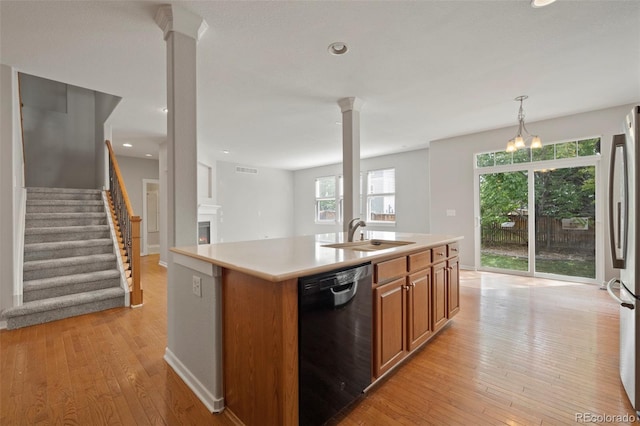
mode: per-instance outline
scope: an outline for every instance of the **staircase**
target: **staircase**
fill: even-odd
[[[108,309],[125,305],[125,293],[120,284],[120,275],[101,190],[38,188],[27,188],[27,194],[23,278],[23,304],[3,311],[2,317],[7,320],[7,329],[13,329]]]

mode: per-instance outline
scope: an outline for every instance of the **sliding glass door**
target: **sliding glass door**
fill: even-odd
[[[597,227],[599,208],[597,182],[597,167],[599,160],[599,138],[544,146],[540,151],[525,150],[514,153],[495,152],[476,155],[476,196],[477,222],[476,264],[479,269],[587,282],[598,282],[596,250],[603,238]]]
[[[582,167],[572,167],[536,170],[534,174],[535,178],[535,272],[573,277],[596,278],[595,256],[596,240],[595,226],[596,222],[596,203],[595,166],[586,166]]]
[[[481,232],[480,265],[484,268],[492,268],[519,271],[529,271],[529,264],[528,195],[528,171],[515,171],[483,174],[479,175],[480,193],[480,216]]]

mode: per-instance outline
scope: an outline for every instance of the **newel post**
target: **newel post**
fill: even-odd
[[[132,260],[131,258],[133,288],[131,294],[130,306],[138,306],[143,304],[143,291],[141,287],[140,276],[140,228],[141,220],[140,216],[132,216],[130,219],[131,228]]]

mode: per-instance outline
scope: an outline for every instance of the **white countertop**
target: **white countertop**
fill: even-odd
[[[329,244],[346,242],[346,233],[333,233],[260,240],[171,248],[172,252],[188,256],[226,268],[236,270],[274,282],[305,276],[353,265],[395,257],[404,254],[460,240],[460,236],[449,235],[364,231],[365,240],[375,239],[413,242],[410,244],[382,250],[366,252],[322,246]]]

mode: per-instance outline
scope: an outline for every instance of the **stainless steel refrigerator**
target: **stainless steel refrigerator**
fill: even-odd
[[[613,278],[607,284],[608,293],[620,304],[620,376],[628,397],[636,412],[640,414],[640,335],[640,284],[637,279],[640,275],[640,251],[638,246],[640,241],[640,195],[637,191],[640,187],[640,106],[635,106],[625,118],[624,125],[625,129],[624,133],[613,137],[609,182],[609,228],[613,266],[620,270],[620,278]]]

